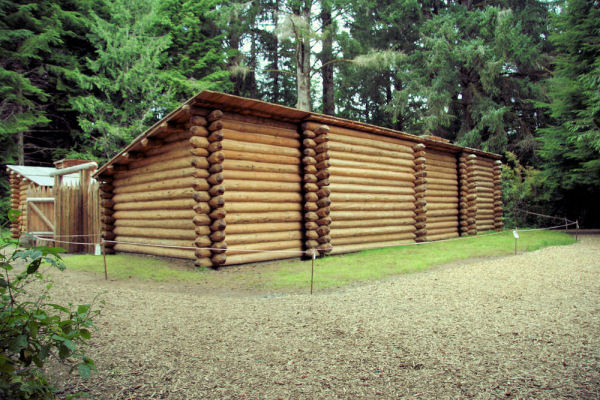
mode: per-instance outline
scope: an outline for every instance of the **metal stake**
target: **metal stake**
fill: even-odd
[[[312,296],[313,292],[313,288],[314,274],[314,263],[316,256],[316,251],[317,250],[313,249],[312,254],[312,261],[311,270],[311,284],[310,293]]]
[[[106,253],[105,246],[105,242],[106,241],[102,240],[102,249],[104,266],[105,280],[108,280],[107,268]]]

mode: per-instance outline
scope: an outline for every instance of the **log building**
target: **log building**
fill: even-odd
[[[19,238],[23,232],[38,234],[45,236],[51,234],[54,229],[54,201],[53,188],[56,180],[50,174],[57,170],[88,161],[64,159],[54,163],[57,168],[49,167],[26,166],[16,165],[7,165],[7,174],[9,178],[11,209],[20,211],[18,218],[12,221],[10,225],[11,238]],[[65,185],[76,185],[79,181],[79,176],[66,176]]]
[[[103,231],[108,252],[131,252],[191,259],[199,266],[229,265],[299,256],[301,252],[313,249],[321,254],[342,253],[414,242],[445,239],[503,227],[499,155],[454,145],[439,138],[417,136],[367,124],[205,90],[186,102],[137,138],[96,172],[95,177],[100,181]],[[267,250],[286,250],[280,253]]]

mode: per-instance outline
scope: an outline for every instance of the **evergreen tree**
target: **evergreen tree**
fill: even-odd
[[[81,90],[80,67],[82,56],[90,48],[85,40],[86,22],[83,13],[86,9],[86,3],[66,0],[29,2],[23,1],[0,1],[0,149],[0,156],[3,162],[30,163],[48,162],[52,157],[52,152],[55,148],[68,144],[69,132],[76,125],[75,116],[69,112],[68,98]]]
[[[540,98],[535,83],[544,77],[547,63],[544,53],[547,12],[544,4],[534,1],[509,3],[503,1],[479,3],[468,1],[460,1],[447,4],[423,24],[420,38],[414,52],[409,56],[407,65],[399,70],[400,79],[406,85],[396,95],[394,104],[401,113],[415,113],[414,125],[408,129],[414,132],[433,134],[454,140],[461,144],[495,152],[513,150],[520,156],[532,155],[532,135],[539,123],[535,118],[536,111],[531,106],[532,102]]]
[[[582,215],[587,226],[596,226],[600,221],[600,213],[597,206],[600,201],[600,40],[600,3],[583,0],[569,0],[560,14],[556,16],[555,31],[549,38],[556,47],[555,70],[549,82],[549,110],[554,123],[550,126],[541,130],[539,154],[542,158],[541,168],[545,187],[543,200],[550,202],[555,210],[566,213],[573,218]]]
[[[214,90],[224,92],[231,90],[230,74],[227,68],[227,49],[223,46],[224,34],[213,19],[214,10],[223,4],[223,0],[196,1],[192,0],[165,0],[160,2],[157,21],[156,36],[167,36],[171,39],[168,47],[163,54],[161,69],[170,71],[169,82],[176,98],[181,100],[189,97],[203,90]]]
[[[92,12],[89,39],[94,47],[95,56],[87,58],[87,66],[92,73],[85,79],[89,89],[87,95],[74,98],[71,105],[79,112],[79,122],[82,132],[77,138],[80,144],[79,152],[106,159],[177,105],[176,94],[183,89],[178,75],[173,80],[169,70],[162,69],[161,61],[165,60],[165,54],[171,44],[171,37],[167,34],[159,36],[155,35],[156,21],[162,17],[157,12],[160,1],[132,0],[109,0]]]

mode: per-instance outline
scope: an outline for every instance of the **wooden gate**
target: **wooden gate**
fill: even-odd
[[[51,237],[53,235],[54,227],[54,203],[55,199],[51,187],[36,187],[30,186],[27,190],[26,202],[27,206],[26,211],[27,218],[26,219],[27,227],[26,231],[34,235]]]

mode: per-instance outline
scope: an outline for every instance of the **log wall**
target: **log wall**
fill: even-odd
[[[459,204],[457,159],[456,155],[433,150],[427,150],[425,155],[426,161],[426,188],[425,197],[427,210],[426,213],[426,222],[427,240],[431,241],[436,240],[453,238],[459,236]]]
[[[102,207],[104,236],[109,240],[149,244],[148,248],[124,242],[107,248],[116,250],[193,259],[197,266],[221,266],[295,257],[315,251],[319,254],[342,253],[415,242],[444,239],[501,227],[500,165],[492,160],[464,152],[458,155],[415,141],[377,135],[364,131],[314,122],[295,123],[192,106],[187,117],[160,127],[160,135],[142,140],[136,151],[126,153],[102,175]],[[187,250],[162,247],[158,245],[195,247]]]
[[[11,194],[11,199],[10,197],[11,205],[11,209],[15,210],[24,211],[21,203],[21,186],[22,176],[13,171],[9,169],[9,179]],[[22,231],[23,226],[21,222],[22,220],[21,216],[12,221],[11,222],[10,227],[11,237],[15,239],[19,237]]]
[[[196,260],[195,250],[186,250],[130,244],[159,245],[193,247],[196,237],[194,222],[195,210],[194,189],[207,188],[206,180],[192,176],[194,169],[191,143],[192,131],[189,125],[174,124],[166,128],[164,135],[142,143],[143,150],[137,153],[125,153],[119,163],[107,174],[102,175],[101,196],[103,235],[105,239],[118,241],[123,243],[106,243],[107,254],[114,250],[184,258]]]
[[[334,126],[330,126],[328,137],[328,149],[329,161],[325,160],[322,165],[329,167],[330,209],[331,227],[330,232],[332,253],[342,253],[411,242],[415,241],[415,187],[413,143],[398,139],[376,136],[368,133]],[[318,129],[318,125],[308,122],[305,127],[309,129]]]
[[[494,203],[495,199],[494,166],[494,161],[480,157],[474,157],[474,183],[476,195],[476,228],[478,233],[489,230],[495,229],[495,218]]]
[[[223,140],[222,144],[224,156],[223,169],[225,191],[224,196],[225,207],[227,214],[225,218],[228,250],[225,264],[229,265],[300,256],[304,246],[302,196],[302,175],[301,171],[302,149],[301,137],[297,125],[265,119],[224,112],[222,123]],[[244,250],[286,250],[281,253],[246,251]]]

